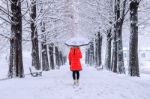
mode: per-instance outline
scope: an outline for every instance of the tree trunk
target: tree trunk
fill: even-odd
[[[111,30],[110,28],[107,32],[107,38],[106,51],[105,64],[107,70],[111,70],[112,66],[111,68],[111,39],[112,41],[111,34]]]
[[[114,24],[114,28],[113,41],[113,47],[112,60],[112,71],[116,73],[117,71],[117,39],[116,41],[117,37],[116,38],[117,34],[117,28],[116,30],[117,26],[117,23]],[[117,20],[117,15],[118,13],[117,14],[118,9],[117,11],[118,7],[117,2],[119,1],[115,0],[115,8],[114,6],[115,10],[114,8],[115,12],[114,10],[115,14],[115,23]],[[119,17],[120,15],[121,14],[118,15]]]
[[[61,51],[59,52],[60,56],[59,54],[60,61],[60,65],[63,65],[63,58],[62,60],[63,56],[62,58],[62,52]]]
[[[87,64],[90,64],[90,49],[88,47],[87,52]]]
[[[38,40],[38,36],[36,22],[36,0],[31,0],[31,10],[30,14],[31,20],[31,33],[32,47],[32,65],[33,67],[34,65],[35,69],[40,70],[41,68],[39,58],[39,53]]]
[[[123,52],[122,38],[122,25],[120,24],[119,23],[119,27],[117,31],[117,62],[118,72],[121,73],[125,73],[124,61]]]
[[[42,48],[42,70],[45,71],[49,71],[50,70],[48,60],[47,47],[46,42],[42,42],[41,44]]]
[[[98,64],[98,41],[96,37],[95,41],[95,45],[94,50],[95,48],[94,53],[94,62],[97,68]]]
[[[90,51],[89,56],[89,64],[92,66],[94,63],[94,47],[93,42],[90,44],[89,53]]]
[[[49,53],[50,59],[49,57],[50,61],[50,65],[51,69],[55,69],[54,62],[54,58],[53,54],[54,56],[53,51],[53,46],[55,45],[51,44],[49,46]]]
[[[12,15],[11,19],[12,23],[11,26],[11,30],[12,34],[11,32],[10,47],[11,47],[10,50],[10,58],[9,71],[9,75],[7,76],[11,77],[15,76],[16,77],[24,77],[23,63],[22,58],[22,20],[21,5],[21,1],[19,0],[13,0],[9,3],[11,3],[11,9]]]
[[[63,65],[65,65],[66,61],[66,56],[63,56]]]
[[[117,73],[117,48],[116,37],[116,33],[114,29],[113,43],[113,47],[112,58],[112,71],[116,73]]]
[[[85,57],[85,64],[88,64],[88,50],[86,48]]]
[[[59,60],[59,53],[57,45],[55,48],[55,58],[57,67],[60,67]]]
[[[88,64],[90,64],[90,49],[88,47]]]
[[[116,8],[117,6],[116,11],[117,9],[116,14],[116,21],[117,19],[116,28],[116,33],[117,43],[116,41],[117,45],[117,64],[118,72],[121,73],[125,73],[124,61],[123,52],[122,36],[122,27],[124,19],[125,5],[123,6],[123,10],[122,13],[123,11],[122,15],[123,14],[121,17],[120,12],[121,14],[120,4],[120,0],[117,0],[117,1],[116,5],[117,3]],[[123,1],[123,3],[126,4],[126,1]]]
[[[58,63],[60,67],[61,65],[61,56],[60,58],[61,54],[59,50],[58,52]]]
[[[130,37],[129,52],[129,74],[132,76],[140,76],[139,71],[139,67],[138,52],[138,4],[139,6],[138,0],[130,0],[130,29],[131,27],[130,31],[131,29],[130,33]]]
[[[101,66],[101,54],[102,42],[102,34],[101,36],[100,32],[98,32],[98,47],[97,45],[98,49],[97,48],[98,52],[97,53],[98,57],[98,61],[96,62],[98,62],[98,66]]]
[[[10,51],[9,62],[10,60],[9,64],[9,68],[8,77],[11,78],[13,77],[14,73],[14,43],[13,39],[10,39]]]
[[[42,70],[45,71],[49,71],[50,70],[49,66],[48,57],[47,48],[46,41],[45,28],[45,22],[44,24],[43,20],[41,20],[41,26],[42,38],[41,36],[42,40],[41,44],[42,52],[41,50],[42,54]],[[41,10],[42,10],[42,9],[41,8]]]
[[[122,18],[120,14],[121,13],[120,4],[120,0],[115,0],[115,23],[116,21],[114,28],[115,28],[114,33],[114,40],[113,40],[114,42],[113,47],[116,47],[114,48],[113,49],[113,72],[125,73],[124,63],[123,52],[122,37],[122,28],[124,17],[124,10],[123,13]],[[122,9],[125,10],[125,8]]]

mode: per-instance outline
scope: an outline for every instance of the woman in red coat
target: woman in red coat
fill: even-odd
[[[82,57],[82,55],[79,47],[72,47],[70,50],[69,54],[69,58],[70,70],[72,71],[72,75],[74,80],[74,85],[79,85],[79,79],[80,75],[79,71],[83,70],[82,69],[81,63],[80,60]]]

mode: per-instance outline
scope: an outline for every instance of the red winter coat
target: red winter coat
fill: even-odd
[[[68,58],[69,57],[70,70],[73,71],[78,71],[82,70],[82,66],[81,65],[80,60],[82,57],[82,56],[81,52],[79,48],[71,48],[69,54]]]

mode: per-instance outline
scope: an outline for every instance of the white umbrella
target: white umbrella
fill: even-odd
[[[67,40],[65,44],[68,46],[84,46],[89,44],[90,42],[87,38],[81,37],[75,37],[73,38],[72,38],[68,40]]]

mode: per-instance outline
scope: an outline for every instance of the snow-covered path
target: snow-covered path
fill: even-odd
[[[94,68],[90,67],[84,67],[83,71],[81,73],[80,86],[75,88],[74,89],[72,85],[73,83],[71,73],[68,68],[69,67],[65,66],[59,70],[56,70],[48,72],[44,72],[43,76],[41,77],[34,78],[29,76],[27,76],[23,79],[13,79],[4,81],[0,81],[0,99],[150,99],[150,75],[143,75],[143,76],[139,78],[135,77],[130,77],[128,76],[115,74],[107,71],[102,70],[98,71]]]

